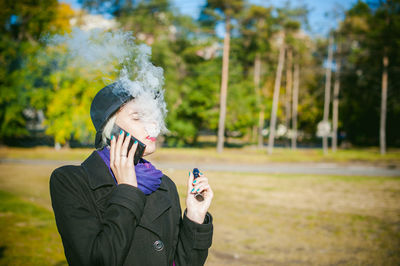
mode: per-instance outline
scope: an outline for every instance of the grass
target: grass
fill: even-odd
[[[94,149],[81,148],[67,149],[58,150],[58,151],[53,148],[42,146],[44,147],[26,148],[4,147],[0,147],[0,158],[19,159],[30,159],[53,160],[60,160],[65,161],[72,160],[70,161],[77,160],[82,160],[88,156]]]
[[[0,191],[0,226],[1,230],[0,241],[0,265],[66,265],[65,258],[63,254],[63,249],[56,231],[56,227],[53,214],[48,210],[35,204],[22,200],[14,195],[4,191]]]
[[[197,162],[242,163],[248,163],[257,164],[279,162],[306,162],[304,163],[319,162],[350,163],[365,163],[382,165],[396,167],[400,167],[400,149],[391,149],[384,155],[380,155],[378,148],[338,150],[336,153],[330,152],[324,156],[321,149],[303,149],[293,150],[282,148],[275,148],[273,155],[268,155],[265,150],[261,150],[250,147],[244,148],[225,148],[223,153],[217,153],[215,148],[161,148],[153,155],[149,158],[157,161],[174,161],[191,160]],[[0,158],[22,159],[69,160],[83,161],[94,149],[73,148],[75,149],[62,149],[57,151],[50,147],[22,148],[14,148],[2,147],[0,150]]]
[[[332,265],[336,264],[353,265],[400,265],[400,178],[302,175],[213,172],[206,172],[215,195],[210,211],[214,218],[214,233],[213,244],[206,265]],[[27,164],[3,162],[0,167],[0,265],[61,265],[65,262],[61,241],[57,232],[52,214],[48,189],[48,179],[56,164]],[[177,185],[183,207],[186,194],[187,172],[169,169],[164,172],[172,178]],[[188,149],[181,152],[190,160],[197,158],[204,160],[199,154],[205,156],[202,151]],[[88,150],[73,151],[69,156],[83,156]],[[25,158],[26,150],[17,150],[19,158]],[[179,150],[171,149],[172,159]],[[59,155],[53,154],[53,158],[66,159]],[[49,149],[39,156],[50,155]],[[237,159],[224,159],[231,164]],[[167,156],[161,153],[159,160]],[[0,157],[4,157],[2,148]],[[241,157],[238,152],[234,156]]]
[[[215,240],[209,261],[211,265],[289,265],[293,264],[316,265],[328,265],[342,263],[348,265],[400,265],[400,207],[398,203],[400,196],[400,183],[398,179],[368,178],[359,177],[346,178],[299,175],[265,175],[222,173],[208,173],[216,195],[211,210],[215,219]],[[184,173],[174,175],[179,177]],[[177,183],[182,184],[183,180]]]

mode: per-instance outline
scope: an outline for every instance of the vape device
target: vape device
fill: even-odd
[[[203,197],[202,193],[196,192],[197,193],[193,196],[199,201],[203,201],[204,199],[204,195]],[[198,178],[200,173],[198,169],[199,168],[195,168],[194,167],[193,172],[194,179]]]
[[[144,151],[146,147],[146,145],[131,135],[130,136],[129,135],[130,139],[127,152],[128,150],[128,153],[135,141],[139,142],[134,156],[134,165],[137,165],[139,161],[143,156]],[[119,135],[120,137],[120,133],[121,129],[125,134],[125,138],[127,136],[127,132],[121,128],[116,124],[114,124],[114,125],[111,132],[111,137],[112,135],[116,138],[118,138]],[[107,139],[107,144],[110,145],[111,141],[110,139]]]

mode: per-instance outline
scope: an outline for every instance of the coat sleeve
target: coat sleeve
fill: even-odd
[[[213,229],[212,218],[211,214],[207,213],[203,224],[199,224],[192,221],[186,216],[186,210],[182,219],[181,219],[179,237],[174,261],[176,266],[190,265],[191,266],[204,265],[208,255],[208,250],[212,244]]]
[[[50,192],[57,225],[60,234],[63,242],[66,257],[70,265],[122,265],[128,253],[130,245],[133,239],[137,224],[142,215],[146,199],[144,193],[137,188],[126,184],[120,184],[113,192],[105,210],[102,221],[98,219],[92,203],[87,200],[84,189],[79,184],[83,185],[69,175],[75,175],[77,174],[57,169],[52,174],[50,181]]]

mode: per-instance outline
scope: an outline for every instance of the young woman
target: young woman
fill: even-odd
[[[128,149],[129,138],[133,136],[146,145],[144,157],[156,151],[156,137],[163,129],[163,107],[159,103],[164,101],[162,95],[141,93],[133,97],[126,83],[116,82],[104,88],[97,93],[91,105],[91,118],[97,132],[95,144],[97,149],[79,166],[63,166],[53,172],[50,179],[50,192],[58,230],[61,236],[67,261],[71,265],[141,265],[145,266],[156,265],[204,265],[212,239],[213,230],[212,217],[208,212],[213,196],[207,177],[202,174],[195,180],[189,171],[186,202],[186,209],[182,217],[178,192],[173,181],[150,163],[142,158],[137,165],[134,165],[134,156],[138,142]],[[110,133],[115,125],[123,129],[116,137]],[[205,196],[203,201],[197,201],[193,195],[197,192]]]

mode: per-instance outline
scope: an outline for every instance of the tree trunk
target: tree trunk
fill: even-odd
[[[286,91],[285,108],[286,112],[285,113],[286,117],[285,122],[286,129],[289,130],[290,126],[291,112],[291,108],[292,88],[292,61],[292,51],[291,49],[287,49],[287,53],[286,72]]]
[[[70,141],[68,140],[67,139],[63,147],[61,148],[66,149],[70,149]]]
[[[337,138],[338,118],[339,99],[340,83],[340,79],[341,59],[340,50],[340,46],[338,43],[337,47],[337,51],[336,68],[334,85],[333,100],[333,125],[332,146],[332,151],[336,153],[337,147]]]
[[[330,92],[331,82],[331,69],[333,53],[333,38],[332,34],[329,38],[328,56],[327,63],[326,73],[325,88],[325,97],[324,106],[323,121],[326,123],[330,122],[329,121],[329,114],[330,100],[330,96],[331,90]],[[324,154],[327,154],[328,148],[328,136],[323,136],[323,150]]]
[[[264,125],[264,110],[262,100],[262,94],[260,90],[260,86],[261,66],[261,62],[260,55],[258,52],[255,57],[254,64],[254,79],[255,91],[257,99],[257,104],[260,109],[259,113],[259,117],[257,135],[258,136],[257,140],[257,144],[258,148],[263,148],[263,137],[262,132]]]
[[[251,136],[250,141],[251,143],[255,143],[257,142],[258,132],[258,127],[257,125],[253,125],[253,127],[251,129]]]
[[[383,63],[382,84],[381,104],[380,125],[380,152],[383,156],[386,152],[386,124],[387,102],[387,98],[388,76],[388,72],[387,70],[389,62],[388,56],[385,54],[383,58]]]
[[[272,154],[274,144],[274,140],[276,123],[276,119],[279,100],[279,94],[281,83],[281,79],[284,61],[285,47],[285,46],[282,42],[282,44],[279,51],[279,58],[274,87],[273,102],[270,124],[270,130],[268,142],[268,154]]]
[[[296,149],[297,145],[297,114],[298,104],[299,84],[299,65],[297,62],[294,66],[294,79],[293,90],[293,94],[292,105],[293,103],[292,110],[292,130],[291,143],[291,147],[293,150]]]
[[[220,103],[220,109],[219,118],[218,133],[217,148],[217,152],[220,153],[223,151],[224,143],[225,120],[226,116],[226,107],[227,91],[229,67],[229,60],[230,38],[230,18],[228,17],[225,22],[226,25],[224,41],[223,55],[222,78],[221,82]]]
[[[259,113],[258,130],[258,148],[262,149],[264,146],[264,138],[263,134],[264,120],[265,119],[264,114],[265,109],[263,105],[262,105]]]

